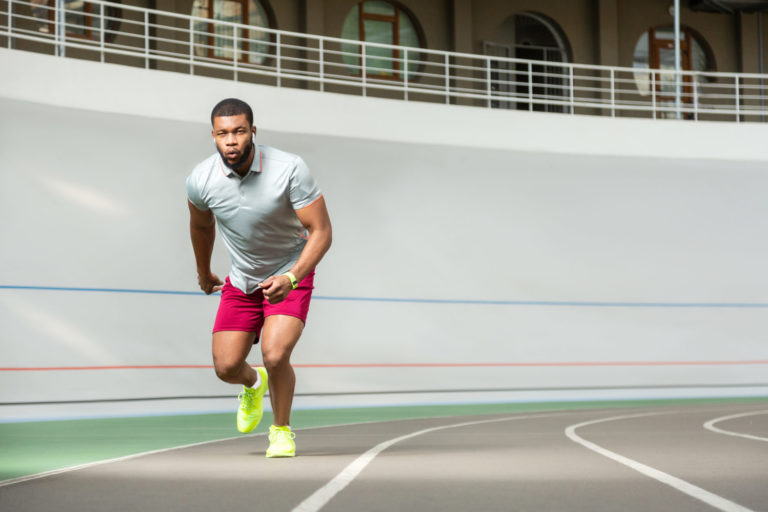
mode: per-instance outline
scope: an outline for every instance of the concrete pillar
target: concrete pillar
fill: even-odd
[[[738,72],[749,73],[757,73],[759,69],[758,56],[757,14],[750,14],[740,13],[736,15],[738,18],[737,28],[738,48]]]
[[[757,14],[738,13],[737,18],[738,66],[737,71],[744,73],[758,73],[760,66],[759,62]],[[741,99],[742,106],[749,108],[759,108],[765,105],[765,99],[761,102],[759,98],[762,83],[759,79],[751,78],[743,78],[741,82],[740,93],[750,99]],[[747,116],[742,118],[748,121],[759,121],[762,117],[754,116]]]
[[[475,53],[473,41],[472,26],[472,4],[471,0],[449,0],[452,14],[451,19],[451,47],[452,51],[467,53]]]
[[[316,35],[325,35],[324,18],[324,0],[304,0],[303,16],[301,20],[302,30],[304,33]]]
[[[473,35],[472,12],[472,0],[447,0],[450,15],[449,20],[449,42],[451,51],[463,53],[479,53],[480,49],[475,47]],[[451,72],[451,87],[461,88],[466,87],[472,87],[472,83],[462,80],[462,76],[467,75],[467,71],[458,71],[454,68]],[[452,59],[452,64],[457,65],[477,65],[477,62],[460,59]],[[460,104],[474,104],[472,100],[456,98],[451,100],[451,103]]]
[[[597,5],[598,11],[597,15],[598,21],[598,50],[597,55],[599,64],[609,66],[619,66],[619,53],[618,4],[617,0],[598,0]],[[628,62],[624,65],[630,65]]]
[[[619,66],[619,39],[618,16],[618,0],[598,0],[596,4],[597,8],[597,23],[598,33],[597,42],[598,46],[596,56],[599,65],[610,66]],[[609,92],[597,93],[603,101],[607,101],[611,98]],[[610,111],[606,109],[595,113],[600,113],[604,115],[611,115]],[[603,74],[603,78],[607,78],[607,74]]]
[[[301,0],[300,4],[298,20],[299,30],[305,34],[318,35],[325,35],[324,16],[324,0]],[[303,71],[319,72],[319,64],[305,62],[312,61],[319,62],[320,54],[316,51],[306,51],[302,50],[299,54],[300,58],[307,60],[299,65]],[[320,86],[319,82],[314,82],[309,81],[301,83],[300,87],[318,90]],[[318,48],[319,44],[315,41],[306,40],[301,43]]]

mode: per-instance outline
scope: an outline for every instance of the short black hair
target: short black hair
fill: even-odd
[[[250,126],[253,126],[253,113],[251,107],[243,101],[235,98],[227,98],[216,104],[211,113],[211,122],[212,126],[215,117],[224,117],[235,116],[245,114]]]

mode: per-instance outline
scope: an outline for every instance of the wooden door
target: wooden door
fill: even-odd
[[[656,93],[656,101],[658,105],[666,107],[675,107],[675,65],[674,32],[670,29],[650,29],[649,34],[649,64],[652,69],[660,70],[653,75]],[[680,35],[681,66],[683,71],[692,71],[691,47],[691,33],[687,30],[681,30]],[[682,82],[681,101],[683,107],[689,106],[693,101],[692,76],[683,76]],[[658,117],[674,117],[674,112],[660,112]],[[685,114],[687,119],[691,114]]]

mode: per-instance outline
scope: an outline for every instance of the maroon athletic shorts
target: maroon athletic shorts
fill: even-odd
[[[223,331],[242,331],[260,333],[266,317],[273,315],[286,315],[298,318],[306,323],[313,287],[314,270],[300,282],[297,288],[289,293],[285,300],[277,304],[271,304],[265,299],[261,289],[248,295],[232,285],[228,276],[221,292],[221,300],[212,332]]]

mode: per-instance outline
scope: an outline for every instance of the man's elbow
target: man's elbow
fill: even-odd
[[[322,238],[323,240],[324,252],[329,250],[332,244],[333,239],[332,234],[332,229],[328,225],[328,229],[324,231]]]
[[[330,248],[332,244],[332,229],[330,223],[309,232],[310,237],[315,236],[324,248],[324,252]]]

